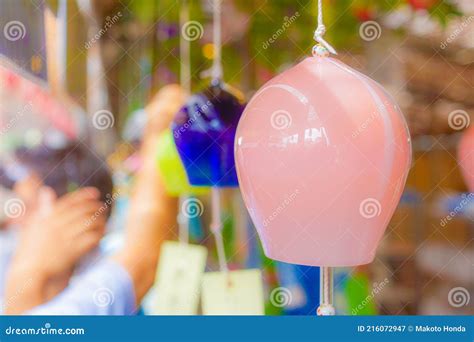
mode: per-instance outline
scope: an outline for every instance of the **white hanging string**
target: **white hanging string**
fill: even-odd
[[[188,96],[191,92],[191,67],[190,44],[190,39],[185,39],[183,33],[180,36],[180,57],[181,61],[180,68],[180,82],[182,87],[185,91]],[[189,21],[189,0],[181,0],[180,19],[180,24],[181,30]]]
[[[211,214],[211,223],[210,227],[213,234],[215,238],[217,252],[220,269],[221,272],[228,272],[228,268],[227,261],[225,253],[224,244],[222,233],[223,224],[221,218],[221,210],[220,189],[216,187],[212,187],[211,192],[211,205],[212,209]]]
[[[178,210],[179,210],[177,217],[178,227],[178,236],[179,242],[186,244],[190,243],[189,242],[189,218],[186,214],[185,216],[184,212],[187,201],[189,201],[190,197],[183,195],[182,194],[179,198],[179,206]]]
[[[315,31],[314,36],[314,40],[323,46],[331,53],[337,55],[337,53],[333,47],[327,42],[325,41],[323,37],[326,32],[326,26],[324,25],[323,18],[322,0],[318,0],[318,25]]]
[[[68,11],[68,4],[66,0],[60,0],[58,7],[58,14],[57,29],[59,33],[58,38],[58,44],[57,59],[59,66],[59,78],[60,86],[64,91],[67,87],[67,40],[68,36],[67,33]]]
[[[222,7],[222,0],[213,0],[213,55],[213,64],[211,74],[213,81],[221,81],[223,77],[222,54],[222,29],[221,25]]]
[[[190,44],[190,39],[185,39],[183,33],[180,36],[180,57],[181,61],[180,68],[180,83],[187,95],[191,95],[191,67]],[[179,241],[182,243],[189,244],[189,218],[184,213],[183,205],[191,198],[185,195],[181,195],[179,199],[179,212],[177,217],[179,234]],[[189,0],[181,0],[180,17],[180,24],[181,30],[188,23],[190,18],[189,13]]]

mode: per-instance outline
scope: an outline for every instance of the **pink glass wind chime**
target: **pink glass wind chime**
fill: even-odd
[[[290,263],[321,267],[320,278],[320,304],[317,315],[334,315],[333,296],[333,267],[344,267],[366,264],[373,261],[377,246],[397,206],[405,184],[411,160],[411,142],[405,119],[398,106],[382,86],[370,78],[330,56],[337,53],[323,38],[325,27],[323,23],[321,0],[318,1],[318,24],[314,37],[318,44],[313,49],[313,55],[266,83],[253,97],[247,106],[238,125],[235,143],[236,168],[243,197],[262,242],[265,254],[272,259]]]

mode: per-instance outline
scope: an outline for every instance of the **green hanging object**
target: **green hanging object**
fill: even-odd
[[[165,190],[170,196],[195,195],[199,195],[207,193],[209,189],[206,187],[200,187],[190,186],[185,170],[183,166],[176,147],[171,130],[167,129],[158,137],[158,148],[157,159],[159,171],[164,183]]]
[[[350,315],[377,315],[377,311],[376,306],[374,300],[374,295],[373,291],[370,291],[369,279],[367,275],[359,272],[348,278],[345,285],[344,290],[347,299],[348,311]]]

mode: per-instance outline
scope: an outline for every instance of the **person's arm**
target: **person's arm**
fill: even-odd
[[[182,104],[184,97],[179,87],[169,85],[160,92],[147,110],[150,117],[146,129],[143,145],[140,152],[143,158],[143,165],[136,177],[134,191],[131,197],[131,209],[127,221],[124,247],[110,259],[104,261],[88,270],[87,274],[79,279],[46,304],[44,286],[46,279],[50,280],[54,272],[48,272],[39,268],[41,277],[25,287],[25,282],[31,270],[39,267],[40,263],[34,267],[28,266],[26,273],[19,263],[13,269],[20,273],[16,276],[12,270],[9,281],[12,303],[9,307],[9,313],[16,314],[24,313],[33,314],[131,314],[136,306],[142,299],[153,283],[161,244],[165,239],[172,238],[176,223],[177,201],[166,195],[156,165],[157,139],[161,131],[168,127],[172,117]],[[48,241],[56,241],[51,236],[38,246],[48,245]],[[21,260],[32,255],[26,252]],[[63,269],[67,271],[66,265],[62,265]],[[19,288],[25,289],[18,293]],[[51,222],[55,221],[52,217]]]
[[[123,267],[112,260],[106,258],[96,263],[78,276],[73,279],[67,288],[51,300],[24,313],[28,315],[133,315],[136,311],[136,305],[133,286],[129,273]]]
[[[9,268],[5,290],[5,297],[4,314],[20,314],[51,299],[65,288],[76,264],[80,258],[97,246],[104,233],[105,225],[105,217],[95,215],[103,204],[98,200],[99,192],[93,188],[85,188],[64,196],[56,201],[54,193],[51,189],[43,188],[40,195],[40,207],[25,223],[21,230],[18,245]],[[89,219],[96,216],[95,220]],[[89,220],[89,225],[84,224]]]
[[[124,267],[131,277],[134,287],[137,305],[139,304],[154,282],[160,249],[162,241],[175,238],[177,209],[177,200],[167,195],[157,168],[156,154],[159,134],[168,127],[174,114],[179,110],[184,100],[184,94],[179,87],[174,85],[163,88],[147,108],[148,120],[142,147],[140,152],[143,159],[143,165],[136,177],[136,181],[131,198],[131,208],[127,219],[125,247],[112,258]]]

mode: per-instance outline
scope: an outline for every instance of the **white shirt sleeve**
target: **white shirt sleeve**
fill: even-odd
[[[35,308],[26,313],[28,315],[132,315],[136,312],[135,301],[135,295],[132,281],[127,271],[120,265],[113,261],[107,259],[98,263],[82,274],[60,294],[50,301]]]

